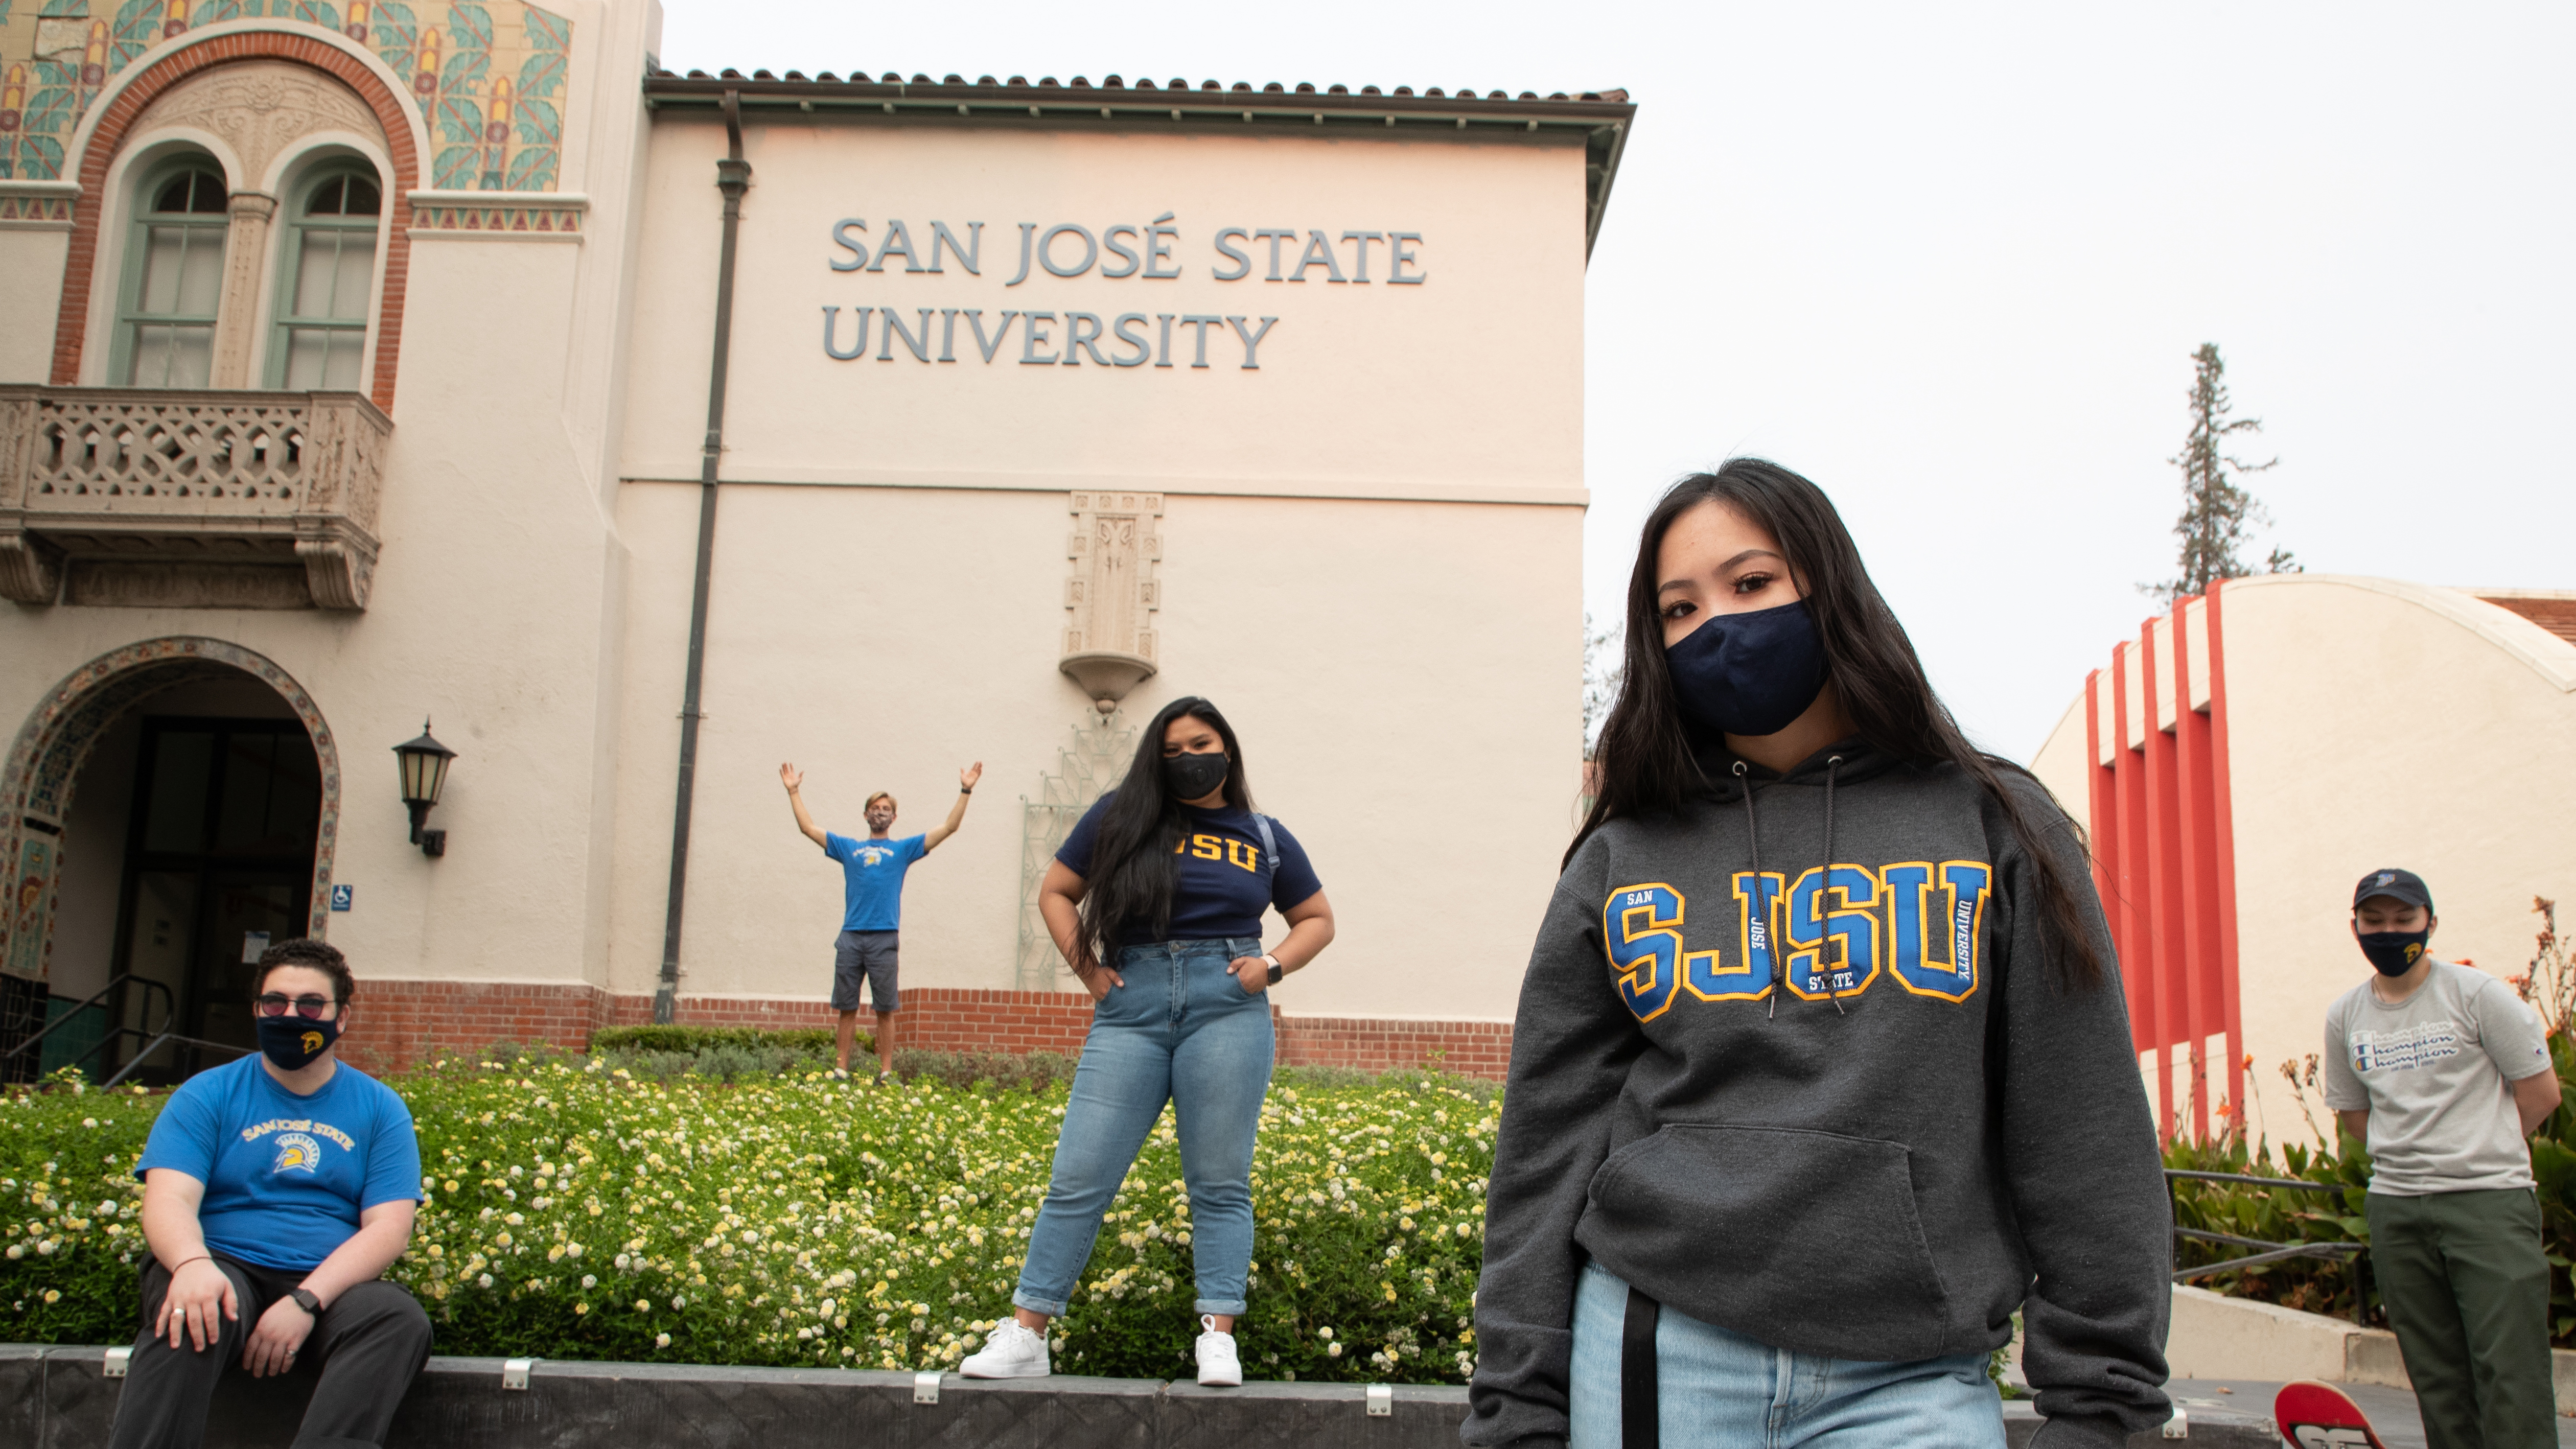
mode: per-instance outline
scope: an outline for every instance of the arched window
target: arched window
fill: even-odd
[[[214,330],[222,285],[229,194],[221,173],[207,158],[195,157],[154,175],[142,193],[145,202],[135,223],[126,260],[112,373],[120,383],[131,386],[201,388],[210,382]]]
[[[292,390],[358,388],[372,286],[382,194],[373,175],[362,171],[334,169],[307,183],[292,214],[282,252],[284,267],[268,368],[270,386]]]

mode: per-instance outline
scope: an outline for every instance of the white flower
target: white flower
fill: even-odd
[[[649,1300],[642,1299],[638,1299],[635,1304],[636,1311],[640,1313],[645,1312],[649,1312],[651,1306]]]
[[[684,1295],[675,1295],[670,1302],[674,1311],[686,1308],[687,1299]]]
[[[1328,1357],[1337,1359],[1343,1355],[1343,1344],[1336,1342],[1329,1345],[1327,1349]]]
[[[587,1289],[596,1288],[598,1280],[594,1275],[585,1274],[581,1280],[582,1288]]]
[[[481,1274],[478,1279],[478,1286],[487,1289],[492,1288],[494,1281],[492,1275],[487,1272]]]
[[[655,1343],[657,1348],[667,1348],[671,1342],[671,1337],[668,1332],[657,1333]]]

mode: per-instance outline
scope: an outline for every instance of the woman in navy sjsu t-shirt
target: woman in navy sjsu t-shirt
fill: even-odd
[[[1051,1370],[1046,1326],[1063,1311],[1091,1254],[1102,1216],[1167,1101],[1174,1107],[1188,1200],[1185,1232],[1195,1259],[1199,1383],[1226,1386],[1242,1382],[1231,1323],[1243,1310],[1254,1232],[1248,1173],[1275,1043],[1265,991],[1318,954],[1333,938],[1332,912],[1303,849],[1283,825],[1253,810],[1237,738],[1215,706],[1195,696],[1170,703],[1150,723],[1123,784],[1092,807],[1070,834],[1041,885],[1040,908],[1059,951],[1096,999],[1095,1013],[1067,1105],[1048,1194],[1033,1229],[1014,1301],[1016,1311],[960,1369],[967,1377],[1040,1377]],[[1268,953],[1260,945],[1264,913],[1275,906],[1291,929]]]

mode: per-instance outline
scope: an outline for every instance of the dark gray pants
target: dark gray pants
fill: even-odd
[[[292,1373],[317,1377],[294,1449],[372,1449],[383,1444],[402,1396],[429,1356],[433,1328],[423,1310],[404,1288],[380,1280],[353,1286],[325,1308],[296,1356]],[[110,1449],[197,1449],[205,1437],[209,1407],[217,1382],[227,1372],[240,1372],[245,1346],[262,1313],[300,1284],[305,1273],[270,1269],[218,1256],[213,1260],[231,1281],[238,1301],[238,1318],[220,1321],[219,1340],[200,1352],[183,1336],[178,1349],[151,1330],[172,1278],[157,1259],[149,1259],[142,1275],[142,1320],[111,1432]]]

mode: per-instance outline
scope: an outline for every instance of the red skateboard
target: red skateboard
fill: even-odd
[[[2290,1449],[2386,1449],[2360,1409],[2346,1393],[2332,1384],[2302,1380],[2284,1385],[2275,1398],[2275,1420]]]

